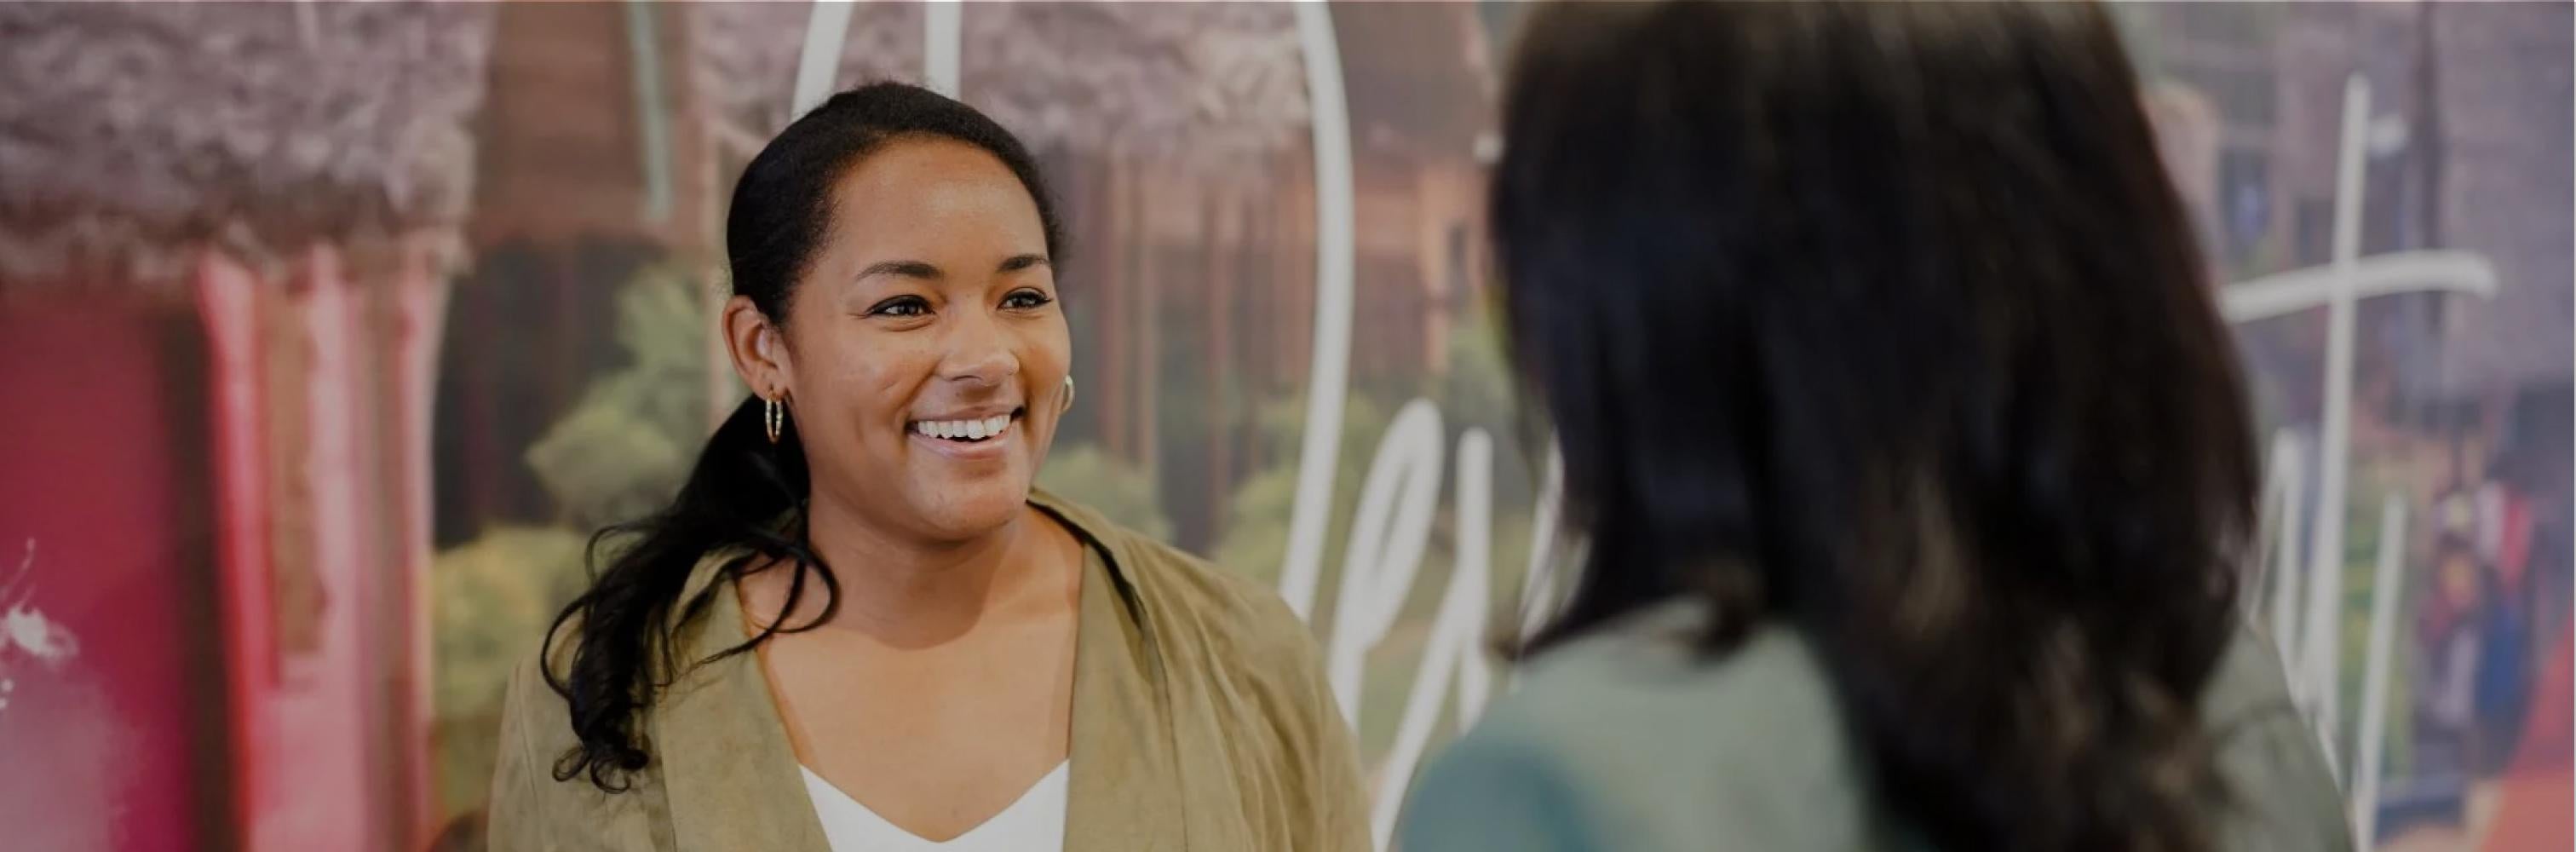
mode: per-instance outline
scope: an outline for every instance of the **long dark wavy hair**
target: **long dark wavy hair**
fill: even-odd
[[[1516,371],[1563,455],[1568,522],[1585,544],[1584,569],[1561,615],[1524,650],[1540,649],[1660,600],[1699,599],[1714,613],[1703,646],[1718,655],[1760,624],[1790,625],[1816,650],[1885,808],[1938,849],[2202,851],[2218,784],[2196,706],[2229,640],[2255,485],[2243,383],[2182,207],[2159,160],[2130,63],[2104,10],[2091,4],[1679,3],[1560,5],[1532,13],[1506,89],[1490,219],[1499,254],[1504,320]]]
[[[769,565],[794,571],[780,618],[795,611],[814,582],[824,596],[823,615],[799,627],[769,626],[745,642],[713,656],[718,659],[752,650],[778,633],[809,629],[838,611],[839,582],[804,538],[810,472],[793,422],[775,445],[766,438],[761,400],[750,396],[715,430],[673,502],[647,518],[602,530],[590,543],[593,583],[561,612],[546,636],[545,679],[567,702],[577,742],[553,767],[558,781],[585,775],[603,791],[621,792],[651,758],[638,722],[657,696],[689,661],[677,658],[676,626],[701,613],[714,600],[712,588],[683,600],[689,576],[701,558],[737,548],[759,557],[734,560],[723,568],[727,583]],[[787,126],[752,159],[735,185],[727,217],[726,238],[732,291],[748,298],[783,332],[794,291],[831,226],[831,202],[841,177],[884,144],[906,138],[940,138],[969,144],[991,153],[1014,173],[1036,202],[1051,257],[1060,257],[1061,225],[1032,157],[1010,132],[969,106],[913,85],[880,82],[838,94]],[[556,639],[568,636],[573,650],[566,671],[551,665]]]

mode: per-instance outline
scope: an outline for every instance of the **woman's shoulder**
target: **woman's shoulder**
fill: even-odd
[[[1677,745],[1765,773],[1840,774],[1849,767],[1835,700],[1823,669],[1803,635],[1779,625],[1754,629],[1734,648],[1712,656],[1697,649],[1698,609],[1678,602],[1649,609],[1529,659],[1518,687],[1495,707],[1496,732],[1548,740],[1572,740],[1578,752],[1614,759],[1668,752]]]
[[[657,757],[650,767],[614,778],[618,791],[603,789],[589,772],[558,772],[578,744],[569,701],[555,686],[568,678],[571,649],[579,635],[578,619],[569,619],[552,633],[551,641],[525,654],[513,670],[505,690],[487,802],[487,842],[492,851],[668,848],[668,811]]]
[[[557,761],[578,743],[571,726],[568,700],[553,687],[544,645],[526,652],[513,668],[505,688],[487,802],[487,842],[495,851],[552,848],[555,825],[587,809],[571,807],[566,803],[584,792],[554,773]]]
[[[1533,656],[1515,676],[1514,686],[1427,768],[1408,808],[1407,849],[1420,836],[1434,849],[1473,849],[1437,835],[1495,830],[1490,815],[1507,811],[1530,821],[1506,832],[1569,838],[1568,848],[1699,849],[1693,839],[1724,835],[1749,841],[1743,848],[1796,849],[1857,848],[1870,823],[1863,773],[1844,734],[1828,681],[1803,637],[1785,626],[1757,629],[1724,655],[1701,655],[1690,640],[1698,612],[1685,604],[1667,604],[1641,612]]]
[[[579,636],[577,620],[568,620],[537,646],[522,654],[511,670],[504,692],[502,709],[503,735],[502,750],[532,758],[543,755],[559,755],[578,742],[570,724],[569,700],[555,688],[569,670],[570,649]]]
[[[1250,578],[1163,542],[1147,540],[1131,551],[1131,576],[1140,587],[1148,590],[1165,605],[1167,619],[1175,617],[1220,636],[1234,640],[1243,650],[1262,653],[1298,652],[1314,643],[1306,622],[1290,608],[1277,591]]]
[[[1762,838],[1747,849],[1868,848],[1817,833],[1836,824],[1854,830],[1874,824],[1865,766],[1839,721],[1841,712],[1823,665],[1801,634],[1785,626],[1756,629],[1736,648],[1714,658],[1695,654],[1686,638],[1697,624],[1686,608],[1668,605],[1632,616],[1540,654],[1526,664],[1514,688],[1427,768],[1408,809],[1407,849],[1468,849],[1439,836],[1477,837],[1477,830],[1587,838],[1589,847],[1693,848],[1672,839],[1719,831],[1738,838]],[[2226,850],[2351,848],[2341,800],[2318,744],[2293,703],[2275,649],[2250,630],[2238,631],[2202,699],[2201,715],[2228,798],[2215,821]],[[1528,816],[1529,825],[1496,827],[1497,812]],[[1794,823],[1779,820],[1781,814],[1804,815]]]
[[[1069,523],[1107,552],[1113,575],[1163,628],[1184,630],[1236,652],[1264,658],[1284,655],[1298,660],[1314,656],[1312,635],[1304,622],[1271,587],[1164,542],[1122,526],[1081,505],[1040,492],[1033,501]]]
[[[1040,503],[1089,538],[1108,564],[1092,566],[1112,582],[1126,613],[1133,660],[1163,679],[1162,710],[1175,720],[1176,747],[1196,765],[1268,780],[1235,788],[1247,794],[1239,804],[1284,849],[1366,849],[1369,819],[1357,754],[1322,665],[1322,653],[1302,618],[1268,587],[1162,542],[1115,525],[1078,506]]]
[[[1677,601],[1649,607],[1531,656],[1516,674],[1516,689],[1497,702],[1489,716],[1497,730],[1545,736],[1611,726],[1642,739],[1661,737],[1688,727],[1692,741],[1730,749],[1771,748],[1795,745],[1838,746],[1782,737],[1772,722],[1803,728],[1814,720],[1835,718],[1835,702],[1823,668],[1805,638],[1793,628],[1775,625],[1753,629],[1733,648],[1713,655],[1696,648],[1702,617],[1696,604]]]
[[[2202,717],[2227,798],[2218,822],[2223,850],[2349,849],[2353,846],[2343,800],[2320,743],[2294,702],[2276,647],[2249,626],[2239,626],[2200,702]]]
[[[2251,624],[2239,623],[2223,652],[2200,701],[2202,717],[2213,735],[2223,737],[2240,727],[2273,719],[2296,716],[2298,712],[2288,688],[2287,677],[2277,648]]]

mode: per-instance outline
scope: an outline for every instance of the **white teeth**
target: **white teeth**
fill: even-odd
[[[917,421],[912,426],[913,431],[932,438],[982,440],[1002,434],[1008,427],[1011,419],[1008,414],[979,420]]]

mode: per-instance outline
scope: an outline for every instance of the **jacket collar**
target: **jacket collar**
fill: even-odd
[[[1069,852],[1176,852],[1185,848],[1185,793],[1171,712],[1171,686],[1151,620],[1133,580],[1142,547],[1096,513],[1037,491],[1029,503],[1065,525],[1101,558],[1086,560],[1079,594],[1065,850]],[[747,652],[684,668],[653,708],[648,723],[668,801],[672,838],[680,850],[829,852],[758,656]],[[734,584],[721,581],[725,565],[747,554],[724,550],[701,559],[685,587],[684,602],[710,592],[706,606],[676,631],[684,660],[704,660],[740,643],[745,631]]]

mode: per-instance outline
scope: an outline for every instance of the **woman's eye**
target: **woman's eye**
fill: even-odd
[[[1004,308],[1025,310],[1041,307],[1052,302],[1052,298],[1040,291],[1033,289],[1024,289],[1013,292],[1004,298],[1003,304]]]
[[[924,299],[912,296],[904,296],[886,300],[875,305],[866,312],[868,316],[912,317],[927,315],[930,307]]]

